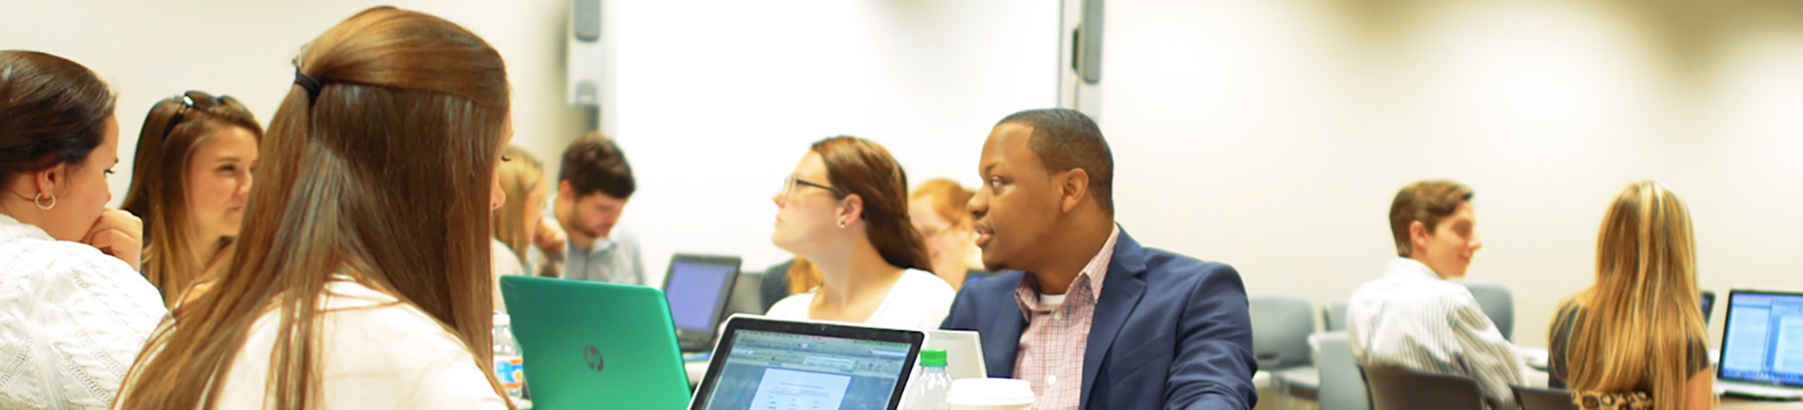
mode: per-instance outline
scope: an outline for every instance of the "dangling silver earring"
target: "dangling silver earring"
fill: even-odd
[[[42,201],[45,193],[38,193],[34,198],[34,204],[42,210],[51,210],[57,203],[57,197],[53,194],[50,195],[50,201],[49,205],[45,205]]]

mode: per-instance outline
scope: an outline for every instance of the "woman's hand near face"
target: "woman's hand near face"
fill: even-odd
[[[140,270],[142,246],[142,222],[140,218],[126,211],[110,209],[103,212],[81,242],[93,246],[108,255],[118,258],[126,263],[134,270]]]
[[[556,255],[562,255],[566,239],[566,235],[557,222],[550,218],[541,218],[535,236],[532,240],[535,245],[547,254]]]

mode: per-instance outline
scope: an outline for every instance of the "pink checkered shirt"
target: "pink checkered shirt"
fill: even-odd
[[[1080,406],[1084,358],[1096,305],[1120,230],[1117,225],[1101,249],[1082,270],[1070,286],[1063,304],[1053,307],[1042,305],[1036,282],[1030,276],[1023,280],[1016,293],[1018,303],[1027,317],[1028,326],[1020,338],[1015,377],[1029,382],[1037,397],[1033,405],[1034,410],[1076,409]]]

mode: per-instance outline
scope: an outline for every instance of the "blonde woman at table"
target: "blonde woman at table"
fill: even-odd
[[[533,258],[535,245],[544,231],[543,227],[548,225],[541,210],[545,208],[549,195],[549,186],[542,163],[522,148],[509,145],[505,154],[510,160],[501,164],[497,170],[499,187],[508,199],[495,213],[492,219],[493,284],[498,288],[499,277],[506,275],[526,275],[538,272],[538,258]],[[496,291],[493,296],[494,310],[506,311],[500,292]],[[557,240],[557,245],[562,246],[561,240]]]
[[[779,209],[772,241],[779,247],[800,256],[791,269],[791,278],[811,276],[810,269],[818,269],[820,284],[809,291],[789,296],[773,305],[767,315],[775,318],[843,322],[902,329],[938,329],[956,293],[942,280],[933,275],[923,241],[911,223],[907,206],[907,176],[886,149],[870,141],[841,135],[815,143],[785,181],[783,188],[773,199]]]
[[[1581,405],[1605,404],[1604,409],[1700,410],[1714,408],[1713,375],[1708,359],[1696,277],[1694,236],[1687,207],[1672,190],[1659,182],[1647,181],[1632,184],[1621,192],[1607,211],[1598,239],[1596,284],[1563,302],[1549,333],[1550,345],[1549,387],[1569,389]]]
[[[142,224],[128,212],[104,208],[111,196],[106,179],[118,161],[119,129],[115,115],[115,95],[95,74],[80,64],[52,55],[30,51],[0,50],[0,409],[102,409],[112,400],[145,339],[167,312],[155,289],[137,273]]]
[[[132,366],[116,409],[505,409],[511,407],[491,369],[490,213],[504,202],[494,172],[511,137],[509,86],[503,61],[495,49],[468,30],[432,15],[380,6],[357,14],[328,30],[300,51],[293,85],[271,121],[241,235],[231,263],[212,289],[185,303],[151,337],[141,358]]]

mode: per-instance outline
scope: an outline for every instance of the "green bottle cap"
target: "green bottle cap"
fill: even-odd
[[[921,350],[919,361],[921,366],[928,367],[947,367],[946,350],[930,349],[928,350]]]

